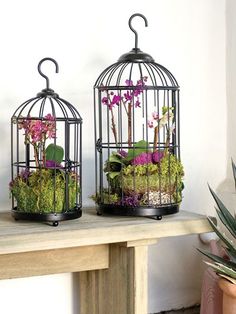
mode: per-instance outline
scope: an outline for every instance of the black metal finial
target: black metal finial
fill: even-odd
[[[135,14],[133,14],[129,19],[128,23],[129,27],[131,30],[135,35],[135,48],[134,48],[129,52],[124,54],[120,57],[118,61],[121,62],[154,62],[154,59],[150,55],[146,53],[141,51],[138,47],[138,36],[137,32],[133,27],[131,23],[133,18],[137,16],[141,17],[144,20],[146,28],[148,26],[148,22],[146,18],[143,14],[137,13]]]
[[[44,58],[39,62],[38,67],[38,71],[40,75],[46,79],[46,90],[50,90],[49,85],[49,79],[46,75],[42,73],[41,68],[42,63],[45,61],[50,61],[54,63],[56,68],[56,71],[54,72],[58,73],[59,71],[59,67],[57,62],[52,58],[46,57],[48,58]]]
[[[137,16],[141,17],[144,21],[145,23],[145,27],[149,26],[148,25],[148,22],[146,18],[143,14],[137,13],[135,14],[134,14],[129,18],[129,22],[128,23],[130,29],[132,29],[130,30],[134,32],[135,36],[135,48],[137,51],[138,47],[138,36],[137,32],[133,27],[131,24],[133,18]]]

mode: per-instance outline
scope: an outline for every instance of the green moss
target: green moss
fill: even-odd
[[[65,176],[63,172],[59,170],[55,174],[53,170],[47,169],[43,169],[39,171],[32,172],[28,179],[28,183],[20,176],[16,178],[13,182],[11,186],[11,191],[17,202],[17,210],[25,212],[34,213],[49,213],[54,212],[59,213],[65,211]],[[69,208],[72,209],[74,208],[76,200],[76,181],[70,173],[68,186],[69,194]]]
[[[142,195],[146,192],[151,191],[160,191],[172,195],[176,202],[181,202],[181,194],[183,187],[182,179],[184,174],[183,167],[181,163],[174,155],[169,154],[162,158],[159,164],[153,164],[151,163],[143,165],[129,165],[123,168],[120,173],[119,177],[116,177],[116,186],[118,185],[117,182],[119,182],[119,187],[121,192],[122,190],[125,195],[132,195],[133,193]],[[113,182],[109,185],[112,187],[114,186]]]
[[[94,195],[91,196],[91,199],[97,204],[103,203],[104,204],[114,204],[119,203],[120,199],[119,195],[116,193],[109,193],[108,189],[104,189],[101,197],[100,194]]]

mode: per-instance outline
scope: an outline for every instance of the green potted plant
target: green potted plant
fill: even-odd
[[[211,260],[211,262],[206,261],[206,264],[213,268],[213,270],[220,276],[219,282],[219,286],[223,292],[223,314],[236,314],[236,219],[229,211],[221,200],[211,188],[209,187],[211,193],[217,205],[216,212],[219,218],[223,225],[226,230],[222,230],[213,220],[212,218],[208,217],[208,220],[212,228],[218,236],[222,242],[222,246],[225,251],[225,257],[218,256],[208,252],[204,250],[198,249],[199,251]],[[232,160],[232,165],[235,184],[236,186],[236,166]]]

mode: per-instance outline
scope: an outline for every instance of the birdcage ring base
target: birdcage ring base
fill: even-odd
[[[160,207],[149,207],[145,206],[133,207],[129,207],[121,206],[106,204],[100,204],[97,209],[97,214],[100,215],[107,214],[125,216],[137,216],[155,218],[159,220],[163,217],[162,216],[168,215],[175,214],[179,212],[179,204],[173,204],[167,205]]]
[[[33,213],[21,212],[17,210],[17,206],[15,208],[11,210],[12,216],[13,217],[17,220],[21,220],[40,221],[45,222],[52,223],[53,226],[58,226],[59,222],[65,220],[70,220],[80,218],[82,215],[82,210],[79,208],[69,212],[57,213]]]

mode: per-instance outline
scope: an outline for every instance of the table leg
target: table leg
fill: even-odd
[[[100,270],[81,272],[80,275],[80,314],[147,314],[147,252],[148,246],[143,241],[139,247],[137,241],[133,245],[130,243],[115,244],[111,244],[109,248],[109,268],[104,270]]]

